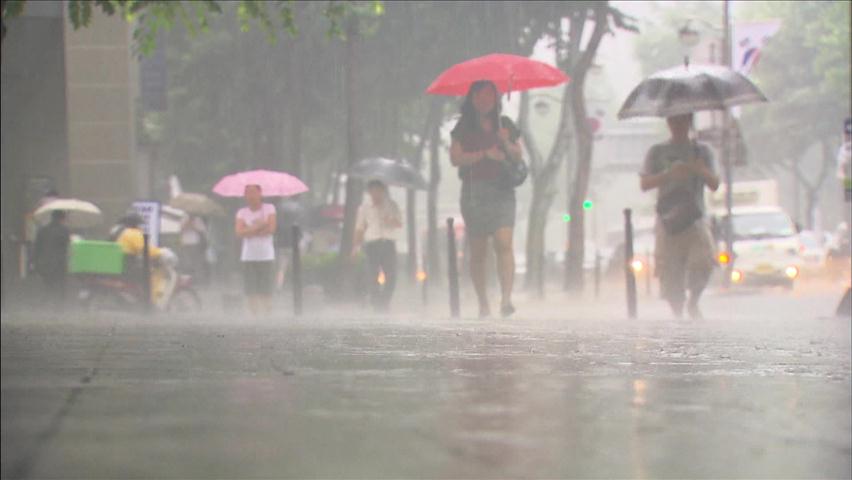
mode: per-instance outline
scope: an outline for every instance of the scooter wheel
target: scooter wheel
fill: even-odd
[[[124,310],[124,303],[120,297],[115,293],[104,289],[92,289],[86,294],[81,296],[80,300],[84,310],[91,312],[108,311],[119,311]]]
[[[202,309],[202,304],[199,296],[193,289],[182,288],[175,291],[168,304],[168,311],[172,313],[199,313]]]

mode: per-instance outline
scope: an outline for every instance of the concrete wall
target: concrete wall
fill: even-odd
[[[5,239],[12,234],[19,237],[23,234],[23,216],[42,192],[28,191],[28,185],[35,187],[36,179],[41,177],[62,193],[68,192],[66,160],[68,148],[66,125],[65,80],[61,2],[33,2],[33,8],[27,8],[25,14],[8,22],[8,30],[2,46],[2,134],[0,138],[2,154],[2,229]]]
[[[138,195],[137,168],[135,160],[135,143],[134,126],[137,67],[132,52],[132,28],[122,18],[93,14],[91,24],[86,28],[75,31],[68,20],[64,24],[64,44],[67,69],[66,83],[69,181],[70,195],[92,201],[104,211],[107,223],[114,221]]]

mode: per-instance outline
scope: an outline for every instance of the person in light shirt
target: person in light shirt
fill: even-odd
[[[273,288],[273,270],[275,259],[275,250],[273,236],[276,229],[276,210],[272,204],[263,203],[262,191],[260,185],[247,185],[244,194],[247,206],[242,208],[236,213],[235,232],[238,238],[242,239],[241,260],[243,267],[245,293],[247,297],[249,309],[253,315],[268,315],[271,310],[271,299]]]
[[[370,284],[370,296],[372,305],[378,310],[382,311],[388,308],[395,288],[397,272],[397,256],[395,243],[402,225],[402,219],[399,207],[389,196],[387,186],[379,180],[371,180],[367,186],[370,202],[362,204],[359,210],[356,224],[352,255],[356,255],[362,246],[367,259],[367,273]]]

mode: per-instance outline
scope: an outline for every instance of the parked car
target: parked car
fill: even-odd
[[[819,273],[823,271],[826,265],[828,255],[827,240],[827,235],[812,231],[805,231],[799,232],[799,241],[800,243],[799,252],[802,259],[802,269],[812,273]]]

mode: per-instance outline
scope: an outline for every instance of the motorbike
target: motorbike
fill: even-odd
[[[126,275],[113,275],[85,274],[78,277],[79,285],[78,298],[84,309],[94,311],[111,311],[116,310],[142,313],[147,306],[145,300],[145,289],[143,283]],[[151,303],[159,311],[173,313],[196,313],[201,311],[202,305],[200,297],[193,286],[192,276],[179,274],[176,269],[178,257],[169,249],[163,248],[161,257],[152,261],[152,275],[161,275],[164,287],[162,294]]]

